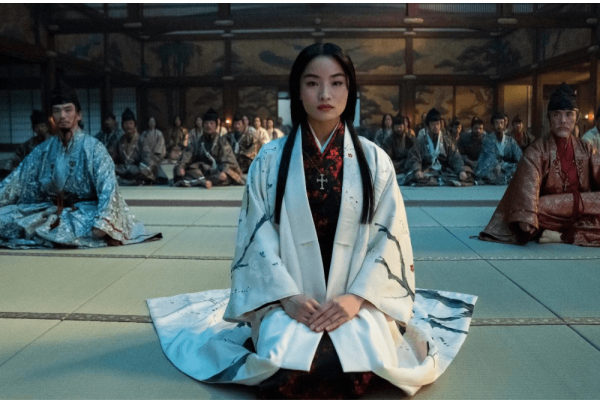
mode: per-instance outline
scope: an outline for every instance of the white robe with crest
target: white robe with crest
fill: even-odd
[[[404,205],[391,161],[386,153],[368,140],[361,139],[374,182],[375,215],[371,224],[360,224],[363,197],[359,166],[350,134],[347,129],[344,138],[342,201],[327,287],[318,241],[306,193],[300,133],[296,135],[279,225],[273,223],[278,170],[285,138],[265,144],[250,168],[240,216],[235,255],[231,266],[232,290],[219,290],[147,300],[165,355],[182,371],[194,378],[206,382],[228,382],[255,385],[271,376],[280,368],[308,371],[323,333],[316,333],[288,316],[279,304],[280,299],[298,294],[310,295],[321,304],[342,294],[352,293],[368,300],[355,318],[329,333],[345,372],[372,371],[412,395],[422,386],[434,382],[454,358],[467,335],[476,296],[415,288],[412,248]],[[242,345],[250,336],[254,340],[256,354]]]

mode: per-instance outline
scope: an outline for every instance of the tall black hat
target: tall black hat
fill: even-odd
[[[122,124],[124,122],[133,120],[135,122],[136,120],[135,115],[131,109],[130,108],[126,108],[122,114],[121,119]]]
[[[47,119],[45,114],[42,111],[38,110],[33,110],[31,115],[30,117],[32,126],[34,126],[40,124],[47,123]]]
[[[491,118],[491,123],[493,124],[495,120],[503,120],[507,117],[506,116],[504,113],[500,112],[496,112]]]
[[[214,109],[210,108],[209,109],[202,117],[203,121],[218,121],[218,117],[219,118],[217,113]]]
[[[561,85],[552,92],[550,98],[547,111],[549,112],[559,110],[579,110],[579,105],[578,107],[576,96],[570,86],[563,82]]]
[[[428,126],[430,122],[441,121],[441,114],[437,109],[433,108],[427,113],[426,118],[426,123]]]
[[[78,111],[81,111],[80,103],[76,91],[61,80],[57,78],[55,87],[52,93],[51,102],[51,106],[64,104],[73,103]]]
[[[392,125],[405,125],[404,119],[402,115],[399,114],[392,118]]]

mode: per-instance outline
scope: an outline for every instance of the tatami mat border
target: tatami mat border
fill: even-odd
[[[145,207],[242,207],[242,201],[238,200],[167,200],[145,199],[131,199],[127,200],[128,206]],[[500,201],[496,200],[416,200],[404,199],[405,207],[492,207],[496,207]]]
[[[121,322],[138,323],[152,323],[151,316],[139,315],[124,315],[102,314],[74,313],[45,313],[23,312],[0,312],[0,319],[39,319],[50,320],[73,321]],[[521,326],[544,325],[600,325],[600,317],[578,317],[576,318],[476,318],[472,319],[471,326]]]
[[[230,256],[198,256],[170,255],[116,254],[80,253],[75,253],[63,252],[60,250],[44,252],[17,251],[0,251],[0,256],[24,256],[37,257],[92,258],[116,258],[129,259],[133,258],[150,259],[181,260],[205,260],[230,261],[234,259]],[[486,260],[511,260],[515,261],[556,260],[600,260],[600,255],[596,256],[558,257],[544,257],[540,256],[530,257],[483,257],[479,256],[459,257],[414,257],[414,261],[463,261]]]

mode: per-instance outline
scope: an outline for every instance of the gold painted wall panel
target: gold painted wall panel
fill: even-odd
[[[541,58],[545,60],[554,57],[576,50],[588,47],[591,43],[591,29],[546,29],[541,31],[541,35],[542,51]]]
[[[166,42],[145,44],[144,65],[146,76],[153,77],[173,77],[196,76],[217,76],[223,74],[224,49],[224,41],[207,41],[203,42]]]
[[[194,127],[195,120],[198,116],[202,116],[211,107],[216,110],[223,121],[223,93],[222,88],[202,87],[191,87],[186,90],[186,111],[185,120],[183,121],[184,125],[190,129]]]
[[[472,118],[476,116],[483,120],[486,131],[491,127],[490,121],[493,110],[493,92],[492,88],[481,86],[457,86],[456,91],[456,114],[465,129],[470,129]]]
[[[248,116],[252,123],[253,117],[258,116],[262,119],[270,117],[276,120],[278,115],[277,110],[277,92],[278,94],[277,87],[266,87],[252,86],[239,89],[239,112]]]
[[[108,63],[111,67],[126,72],[140,76],[141,74],[141,44],[135,39],[127,35],[121,34],[110,34],[108,37],[108,53],[107,57]]]
[[[433,108],[435,108],[441,113],[443,118],[448,122],[451,120],[453,111],[453,86],[417,86],[416,91],[416,100],[415,104],[416,108],[416,121],[412,124],[415,125],[421,123],[421,116]]]
[[[498,74],[501,74],[517,68],[533,64],[533,56],[535,37],[535,31],[532,29],[518,29],[509,34],[502,39],[502,49],[505,51],[507,58],[506,62],[502,64],[503,67],[499,66]]]
[[[488,75],[492,75],[496,74],[499,56],[492,40],[484,39],[422,39],[417,38],[413,40],[414,56],[414,64],[413,68],[416,75],[442,74],[450,74]]]
[[[405,39],[334,39],[332,42],[343,48],[349,55],[353,62],[357,73],[363,73],[387,75],[402,74],[406,74],[405,53]]]
[[[361,102],[360,106],[361,112],[361,118],[366,119],[369,126],[373,129],[379,129],[384,115],[387,114],[395,115],[398,113],[399,105],[399,90],[398,86],[360,86],[360,96]]]
[[[155,118],[157,124],[157,128],[163,132],[166,135],[171,123],[169,120],[169,103],[173,104],[170,98],[170,89],[149,89],[147,92],[148,100],[148,108],[147,112],[148,118],[153,117]],[[143,121],[143,126],[146,126],[147,121]]]
[[[308,39],[288,40],[241,40],[232,42],[232,71],[234,76],[249,75],[289,75],[293,63],[300,51],[315,41]]]
[[[60,53],[97,62],[103,62],[104,51],[103,38],[103,34],[72,34],[67,35],[56,35],[55,41],[57,51]]]

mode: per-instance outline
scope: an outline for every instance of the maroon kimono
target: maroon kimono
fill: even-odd
[[[550,135],[545,139],[538,139],[526,149],[512,181],[509,185],[491,220],[479,237],[483,240],[504,242],[523,245],[528,241],[537,238],[544,229],[561,232],[563,242],[584,246],[600,247],[600,156],[592,146],[578,138],[571,136],[564,140]],[[519,226],[519,222],[524,222],[537,229],[533,235],[522,231]]]

